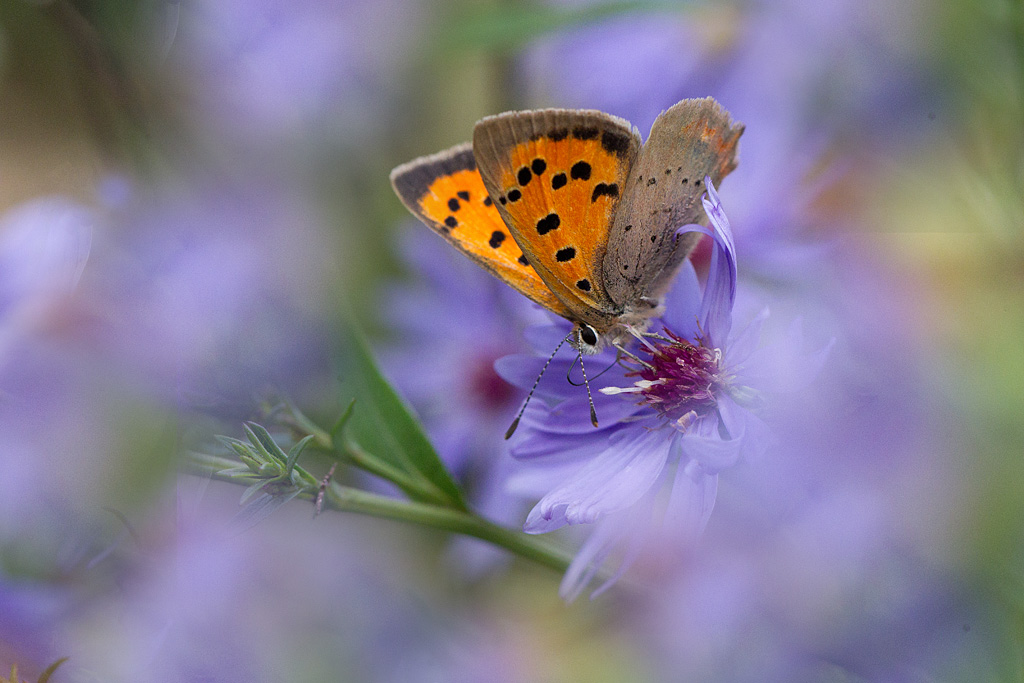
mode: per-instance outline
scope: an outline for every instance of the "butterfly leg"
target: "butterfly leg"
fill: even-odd
[[[656,348],[648,341],[647,337],[651,336],[644,332],[641,332],[631,325],[625,325],[625,329],[653,353],[656,352]]]

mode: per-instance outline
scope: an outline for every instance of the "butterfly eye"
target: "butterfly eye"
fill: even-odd
[[[597,332],[590,326],[586,324],[580,324],[580,337],[583,342],[589,346],[596,346],[598,339]]]

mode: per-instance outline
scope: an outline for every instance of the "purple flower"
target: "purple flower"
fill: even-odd
[[[920,141],[929,109],[938,106],[926,88],[936,80],[926,73],[921,42],[913,28],[926,17],[914,6],[832,0],[812,4],[785,0],[771,3],[727,3],[651,13],[629,13],[545,37],[528,50],[522,64],[535,101],[556,106],[594,108],[622,116],[645,132],[660,112],[682,98],[713,96],[745,125],[738,167],[730,179],[730,211],[744,249],[744,271],[765,276],[773,283],[803,284],[812,272],[827,279],[831,273],[822,272],[822,220],[811,221],[814,201],[866,150]],[[846,147],[834,144],[845,137]]]
[[[597,524],[596,530],[583,545],[562,582],[562,595],[570,600],[580,593],[620,542],[628,539],[625,558],[616,574],[597,591],[603,590],[623,572],[641,548],[651,516],[657,510],[663,529],[674,529],[675,542],[688,542],[701,533],[715,503],[719,472],[764,451],[770,438],[768,427],[753,411],[773,393],[808,380],[817,370],[828,348],[801,362],[777,363],[802,349],[798,326],[776,349],[757,349],[766,310],[741,331],[732,335],[732,316],[737,290],[735,249],[729,224],[716,191],[707,179],[709,191],[703,202],[713,228],[691,225],[679,230],[710,233],[714,240],[709,277],[702,295],[692,265],[685,265],[667,299],[661,334],[644,339],[638,356],[616,366],[610,352],[594,357],[610,365],[590,386],[609,398],[597,405],[602,428],[590,428],[586,396],[539,390],[551,405],[549,410],[532,406],[525,415],[512,454],[535,465],[538,470],[512,483],[525,491],[530,483],[552,486],[530,513],[524,528],[529,533],[545,533],[567,525]],[[522,382],[534,370],[535,360],[516,356],[499,362],[499,370],[512,381]],[[800,368],[783,382],[777,370]],[[658,494],[667,489],[667,501]]]
[[[64,198],[50,197],[28,202],[11,211],[0,220],[0,363],[26,337],[44,327],[59,315],[61,306],[76,287],[89,254],[95,218],[91,211]]]
[[[166,45],[169,59],[187,86],[197,122],[216,138],[217,143],[248,154],[271,151],[269,166],[279,165],[281,156],[314,150],[327,139],[359,140],[375,134],[386,117],[381,113],[396,110],[394,85],[412,41],[420,12],[418,2],[350,0],[202,0],[184,5],[168,31],[174,40]]]
[[[149,194],[143,191],[116,213],[116,223],[128,236],[100,241],[96,262],[99,272],[91,294],[106,308],[110,324],[105,329],[104,350],[138,366],[167,397],[187,406],[202,406],[237,419],[251,415],[253,396],[269,387],[297,395],[327,366],[323,325],[318,322],[323,299],[323,229],[309,201],[283,184],[261,178],[227,180],[198,173],[180,190]]]

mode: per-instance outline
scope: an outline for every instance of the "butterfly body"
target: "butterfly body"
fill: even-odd
[[[714,99],[682,100],[657,118],[646,144],[629,122],[599,111],[556,109],[510,112],[482,119],[474,128],[473,142],[397,167],[390,176],[396,193],[415,215],[470,258],[531,299],[576,324],[573,345],[583,353],[596,353],[609,344],[619,345],[646,329],[651,318],[661,313],[661,300],[678,268],[697,242],[697,234],[676,235],[678,227],[707,220],[700,202],[705,176],[717,183],[736,166],[737,141],[743,130]]]

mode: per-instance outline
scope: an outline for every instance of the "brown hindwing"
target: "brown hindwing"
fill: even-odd
[[[617,305],[629,308],[641,305],[641,299],[659,299],[669,285],[678,267],[699,240],[699,234],[690,233],[675,239],[675,230],[691,223],[708,224],[700,199],[705,191],[705,176],[709,176],[716,185],[736,167],[738,142],[744,126],[732,122],[727,111],[711,98],[683,100],[661,114],[654,123],[650,135],[630,173],[626,190],[610,233],[609,249],[604,259],[603,276],[608,294]]]

